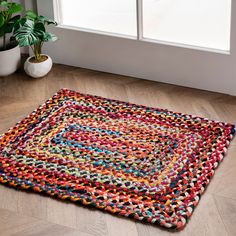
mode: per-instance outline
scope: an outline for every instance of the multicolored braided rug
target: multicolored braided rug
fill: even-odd
[[[160,109],[151,108],[89,95],[85,95],[66,89],[62,89],[27,117],[18,123],[6,133],[0,136],[0,182],[17,188],[26,189],[47,194],[51,196],[96,207],[112,213],[163,226],[168,228],[181,229],[186,223],[193,211],[219,163],[223,157],[235,132],[235,126],[229,124]]]

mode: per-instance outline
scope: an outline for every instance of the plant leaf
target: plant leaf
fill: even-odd
[[[10,21],[6,24],[5,29],[5,33],[11,33],[16,25],[17,25],[20,19],[20,15],[17,15],[15,16],[9,20]]]
[[[9,3],[6,1],[1,1],[0,4],[1,7],[7,8]]]
[[[15,3],[9,3],[9,6],[8,11],[10,14],[14,14],[18,12],[22,11],[22,9],[23,9],[21,4]]]
[[[0,27],[2,27],[4,25],[5,21],[4,17],[0,14]]]
[[[37,21],[42,22],[43,24],[52,25],[50,24],[54,25],[57,25],[57,22],[48,18],[41,15],[37,17]]]
[[[19,28],[23,26],[25,24],[26,20],[26,18],[20,18],[16,23],[13,30],[14,30],[13,33],[14,35],[18,29],[19,31]]]
[[[58,39],[57,36],[51,33],[44,33],[43,38],[43,40],[41,41],[46,42],[53,42],[57,40]]]
[[[37,18],[37,14],[31,10],[27,10],[26,13],[26,18],[33,20],[35,20]]]
[[[21,27],[15,32],[14,36],[18,42],[21,47],[24,46],[28,46],[36,44],[40,42],[40,38],[37,35],[37,30],[35,33],[35,24],[33,20],[27,19],[22,27]]]
[[[46,32],[45,24],[55,24],[55,21],[51,20],[48,19],[42,16],[36,16],[36,19],[34,14],[31,10],[29,13],[28,11],[28,19],[27,16],[24,18],[19,20],[17,25],[15,26],[14,27],[14,36],[18,42],[20,46],[26,46],[33,45],[44,42],[52,42],[57,40],[57,37],[53,34]]]
[[[14,23],[20,19],[22,17],[20,15],[16,15],[10,19],[9,22],[14,22]]]
[[[46,30],[44,24],[41,22],[36,22],[34,26],[36,32],[37,31],[41,31],[45,32]]]

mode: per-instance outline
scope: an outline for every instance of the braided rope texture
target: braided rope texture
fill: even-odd
[[[86,95],[66,89],[62,89],[54,96],[0,137],[0,182],[16,188],[25,189],[43,193],[65,200],[65,199],[91,206],[116,214],[173,229],[182,229],[193,211],[219,163],[223,158],[229,144],[235,133],[235,125],[224,123],[165,110],[152,108],[90,95]]]

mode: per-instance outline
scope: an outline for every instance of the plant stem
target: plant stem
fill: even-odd
[[[6,50],[6,34],[4,34],[3,37],[3,50]]]
[[[35,59],[38,61],[40,61],[41,57],[41,52],[42,42],[38,42],[40,43],[36,43],[34,46],[34,50],[32,51],[34,51]]]

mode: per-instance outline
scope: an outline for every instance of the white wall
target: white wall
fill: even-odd
[[[29,9],[36,11],[37,11],[37,5],[36,0],[19,0],[23,3],[24,3],[26,10]]]

